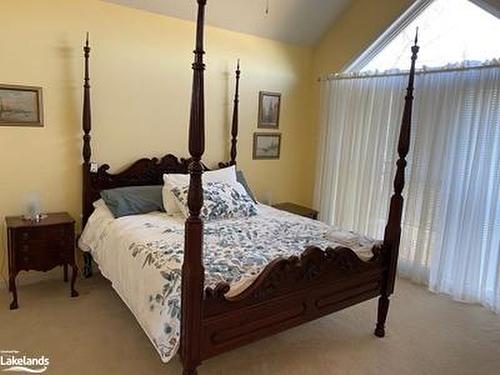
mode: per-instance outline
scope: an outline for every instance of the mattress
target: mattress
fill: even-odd
[[[91,253],[103,276],[110,280],[113,287],[132,312],[158,352],[163,362],[169,361],[176,353],[179,346],[180,334],[181,274],[184,246],[184,216],[173,216],[158,212],[115,219],[105,205],[99,205],[89,219],[79,241],[80,249]],[[301,254],[306,247],[314,245],[323,248],[341,246],[351,247],[362,259],[372,258],[372,247],[378,243],[370,238],[329,226],[323,223],[258,204],[258,214],[249,218],[213,221],[204,223],[204,247],[205,287],[214,287],[220,282],[229,282],[231,287],[227,295],[235,295],[242,292],[273,259]]]

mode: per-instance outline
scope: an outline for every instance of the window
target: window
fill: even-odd
[[[417,68],[425,67],[441,67],[446,65],[467,62],[473,65],[486,61],[500,58],[500,44],[497,39],[500,34],[500,19],[469,0],[435,0],[429,2],[407,15],[407,20],[393,38],[384,46],[378,51],[373,52],[377,43],[383,43],[383,40],[378,40],[372,48],[372,55],[361,57],[346,70],[363,72],[374,71],[384,71],[394,69],[408,70],[409,66],[408,58],[410,47],[413,43],[416,28],[419,28],[419,43],[422,48],[417,63]]]

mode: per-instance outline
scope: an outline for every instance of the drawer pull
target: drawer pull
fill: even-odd
[[[28,251],[29,253],[29,249],[28,245],[23,245],[21,248],[21,252],[27,253]]]

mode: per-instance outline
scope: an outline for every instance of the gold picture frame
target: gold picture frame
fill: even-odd
[[[41,87],[13,85],[0,84],[0,126],[36,127],[44,127],[43,110],[43,96]]]

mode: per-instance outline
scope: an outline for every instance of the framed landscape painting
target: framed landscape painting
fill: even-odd
[[[42,88],[38,87],[25,86],[7,85],[0,84],[0,126],[41,127],[43,126]]]
[[[259,107],[258,124],[258,128],[275,129],[279,128],[280,111],[281,97],[281,93],[265,92],[259,92]]]
[[[281,133],[254,133],[253,152],[253,160],[260,160],[267,159],[267,160],[280,158],[281,138]]]

